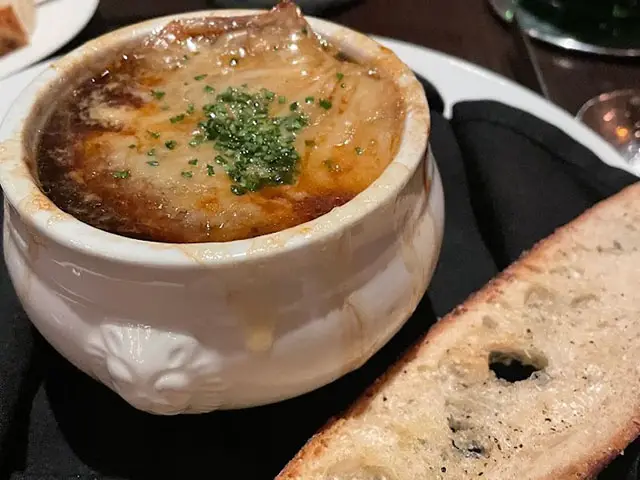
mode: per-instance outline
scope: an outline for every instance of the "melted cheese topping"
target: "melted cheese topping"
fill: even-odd
[[[61,100],[46,123],[38,148],[39,177],[44,191],[61,208],[92,226],[127,236],[165,242],[229,241],[274,232],[311,220],[350,200],[374,181],[394,157],[402,131],[404,115],[399,90],[392,80],[371,66],[351,62],[313,33],[292,4],[286,3],[269,13],[250,18],[174,22],[142,44],[128,46],[109,62],[106,67],[78,85],[68,97]],[[209,117],[205,108],[230,87],[251,93],[272,92],[274,97],[269,106],[269,117],[303,116],[306,124],[295,133],[293,144],[298,155],[293,182],[267,185],[253,191],[239,192],[227,171],[216,142],[205,138],[202,123]]]

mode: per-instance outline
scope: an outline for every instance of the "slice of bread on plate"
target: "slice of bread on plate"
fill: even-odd
[[[36,8],[33,0],[0,0],[0,56],[7,54],[25,45],[29,44],[31,36],[35,28],[36,20]]]
[[[592,478],[640,433],[640,182],[599,204],[549,237],[441,321],[348,411],[315,435],[280,474],[279,480],[420,480],[424,479],[555,480]]]

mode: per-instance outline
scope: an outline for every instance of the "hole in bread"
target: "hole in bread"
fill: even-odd
[[[452,446],[466,457],[469,458],[479,458],[482,456],[487,456],[487,448],[478,441],[474,439],[461,438],[459,439],[452,439]]]
[[[490,370],[495,374],[497,378],[512,383],[526,380],[532,377],[533,374],[542,370],[547,366],[547,359],[543,356],[539,354],[535,354],[518,351],[492,351],[489,355],[488,361]]]

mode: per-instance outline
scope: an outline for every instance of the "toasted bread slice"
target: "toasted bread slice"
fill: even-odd
[[[640,182],[599,204],[545,240],[432,328],[425,338],[365,394],[344,416],[335,420],[313,437],[278,477],[282,480],[411,480],[431,479],[552,480],[592,478],[640,433]]]
[[[0,55],[4,55],[19,48],[28,44],[31,36],[35,28],[36,18],[36,12],[35,5],[33,0],[0,0]]]

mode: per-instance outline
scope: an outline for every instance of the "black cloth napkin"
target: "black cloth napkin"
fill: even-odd
[[[30,326],[13,293],[4,268],[0,275],[0,478],[23,479],[109,478],[118,479],[210,478],[215,479],[272,479],[313,433],[331,416],[343,410],[411,344],[421,337],[431,325],[535,243],[595,203],[634,182],[637,178],[602,163],[590,152],[557,129],[528,114],[492,101],[467,102],[456,105],[450,122],[441,116],[442,100],[430,85],[425,84],[433,110],[432,145],[443,180],[446,205],[446,227],[441,259],[427,295],[405,327],[361,369],[317,391],[289,401],[260,408],[191,416],[159,417],[136,411],[105,387],[80,372],[58,355]],[[640,480],[638,473],[640,446],[637,442],[600,477],[607,480]]]

